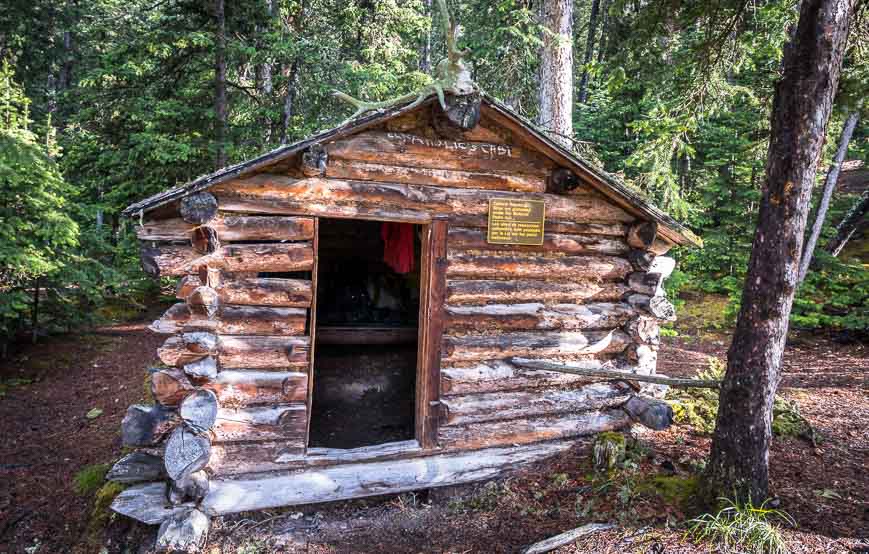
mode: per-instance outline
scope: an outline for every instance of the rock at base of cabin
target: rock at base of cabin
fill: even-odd
[[[663,401],[639,396],[634,396],[622,407],[625,411],[632,419],[653,430],[663,430],[669,428],[673,422],[673,411],[671,406],[667,403]]]
[[[193,508],[176,514],[162,522],[158,531],[155,547],[157,552],[174,554],[179,553],[196,553],[201,552],[205,544],[210,524],[210,518],[198,509]]]
[[[187,476],[183,476],[180,480],[170,482],[168,493],[169,502],[173,505],[177,505],[189,500],[192,501],[198,501],[205,497],[209,489],[209,481],[207,473],[203,469]]]
[[[115,463],[106,476],[107,480],[120,483],[134,483],[160,480],[166,476],[163,465],[163,461],[161,457],[145,452],[134,452],[125,456]]]

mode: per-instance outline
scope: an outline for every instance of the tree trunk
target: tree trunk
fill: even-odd
[[[781,378],[780,367],[797,280],[797,272],[812,187],[839,78],[854,0],[806,0],[802,4],[798,26],[783,54],[783,75],[776,88],[771,123],[771,136],[759,215],[736,329],[728,355],[728,367],[722,386],[710,460],[704,477],[705,491],[710,499],[725,496],[740,501],[762,502],[768,495],[768,452],[770,443],[773,400]]]
[[[602,20],[600,40],[599,39],[598,50],[597,63],[600,64],[604,61],[607,44],[607,35],[609,28],[609,18],[610,0],[604,0],[601,9],[601,16]]]
[[[38,339],[39,321],[39,302],[41,278],[37,277],[34,283],[33,300],[32,304],[31,321],[32,343],[35,345]]]
[[[551,134],[554,139],[566,147],[570,147],[572,134],[573,82],[572,27],[573,0],[544,0],[541,10],[541,22],[548,31],[544,31],[540,74],[539,107],[538,123]]]
[[[287,89],[284,99],[282,115],[281,136],[281,143],[286,145],[289,141],[289,130],[294,112],[294,106],[297,89],[297,81],[300,62],[299,58],[296,58],[291,65],[285,72],[287,79]]]
[[[419,68],[422,73],[431,74],[431,43],[433,23],[430,21],[428,30],[426,31],[424,39],[421,46]],[[424,0],[425,12],[429,18],[433,18],[432,7],[432,0]]]
[[[588,64],[592,62],[598,20],[599,0],[592,0],[591,10],[589,18],[588,31],[585,54],[583,62],[583,71],[579,86],[578,101],[581,104],[585,104],[587,100],[587,89],[589,78]]]
[[[805,280],[813,255],[814,250],[821,232],[835,187],[837,183],[842,164],[846,155],[851,137],[858,121],[858,110],[849,115],[841,134],[840,141],[833,161],[826,178],[821,200],[820,201],[810,235],[804,248],[799,270],[798,281],[799,286]]]
[[[832,256],[837,257],[858,228],[860,222],[869,209],[869,189],[866,189],[845,216],[841,223],[837,226],[836,235],[825,248]]]
[[[215,169],[219,169],[227,165],[225,147],[227,124],[226,68],[226,37],[224,0],[215,0],[214,8],[216,29],[215,44],[215,132],[216,152]]]

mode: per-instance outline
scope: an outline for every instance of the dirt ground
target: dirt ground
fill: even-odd
[[[578,448],[495,483],[221,518],[214,520],[207,551],[216,554],[379,552],[516,552],[526,545],[590,521],[614,522],[617,528],[590,536],[557,552],[608,552],[691,553],[715,551],[709,545],[696,545],[684,538],[683,522],[692,515],[690,496],[667,496],[647,485],[652,476],[673,477],[678,483],[689,482],[708,450],[709,438],[681,425],[664,432],[639,432],[629,446],[637,469],[609,482],[593,479],[587,453]],[[94,495],[75,492],[74,477],[85,466],[110,462],[121,456],[119,425],[127,406],[144,399],[144,369],[156,361],[156,348],[163,339],[146,330],[148,320],[106,327],[87,334],[54,338],[24,348],[0,365],[0,553],[147,552],[155,530],[113,516],[106,532],[88,533]],[[837,342],[826,337],[797,335],[787,346],[783,395],[796,402],[822,439],[817,445],[799,438],[775,439],[770,454],[772,487],[780,508],[795,518],[798,528],[785,530],[793,552],[869,552],[869,345]],[[668,338],[661,350],[659,372],[671,375],[690,375],[706,366],[709,355],[723,356],[727,343],[713,335],[702,339]]]

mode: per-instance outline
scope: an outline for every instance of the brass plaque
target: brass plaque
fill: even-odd
[[[487,237],[488,243],[497,244],[542,245],[544,238],[544,228],[545,208],[544,201],[496,198],[489,198],[488,230]]]

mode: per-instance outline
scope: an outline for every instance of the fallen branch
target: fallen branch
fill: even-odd
[[[573,542],[582,537],[597,532],[610,529],[616,526],[612,524],[606,524],[592,523],[570,530],[533,544],[522,550],[522,554],[539,554],[546,553]]]
[[[565,363],[559,363],[547,361],[513,357],[510,361],[516,365],[530,369],[554,371],[591,377],[598,377],[631,381],[646,382],[677,387],[711,388],[716,389],[720,387],[720,381],[715,380],[683,379],[654,375],[647,375],[602,369],[589,369],[575,366]]]

